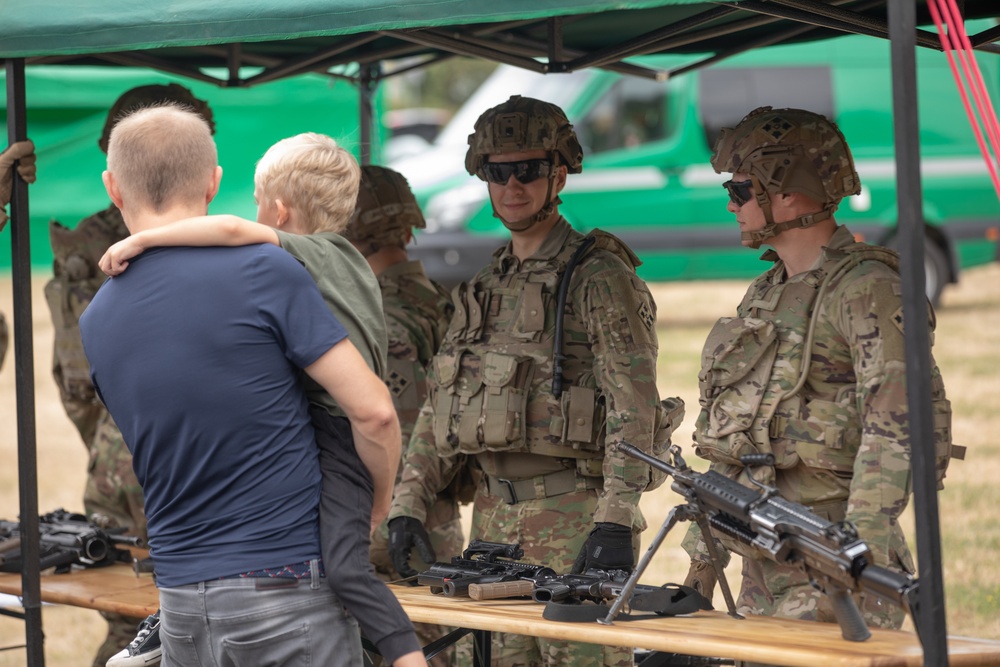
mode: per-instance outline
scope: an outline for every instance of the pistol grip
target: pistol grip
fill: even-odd
[[[863,617],[854,600],[846,589],[838,589],[828,593],[834,613],[841,628],[843,638],[849,641],[860,642],[869,639],[871,634],[864,621]]]

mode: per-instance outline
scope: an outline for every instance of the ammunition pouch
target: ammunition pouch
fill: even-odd
[[[458,451],[465,453],[525,449],[525,409],[531,381],[532,364],[530,358],[489,352],[481,357],[466,350],[454,356],[438,355],[434,360],[438,383],[434,396],[435,406],[434,429],[435,441],[449,453],[458,445]]]
[[[697,454],[711,461],[740,466],[740,456],[760,452],[761,443],[756,441],[752,432],[771,374],[777,351],[777,334],[772,322],[754,318],[721,318],[713,328],[704,345],[699,382],[701,411],[696,422],[695,434]]]

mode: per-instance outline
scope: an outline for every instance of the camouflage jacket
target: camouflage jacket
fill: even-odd
[[[406,457],[406,464],[390,517],[406,515],[422,520],[436,492],[446,486],[467,456],[476,456],[480,466],[497,454],[520,453],[548,468],[521,478],[572,467],[603,482],[594,521],[644,527],[637,506],[640,494],[650,485],[650,467],[604,446],[624,438],[649,452],[655,442],[667,442],[661,430],[665,418],[655,381],[657,351],[655,304],[645,283],[635,275],[636,257],[609,234],[595,233],[597,242],[578,264],[570,282],[564,320],[565,388],[559,399],[552,396],[553,354],[557,286],[569,258],[585,238],[561,218],[536,253],[522,262],[505,245],[469,285],[461,284],[452,295],[457,310],[429,373],[430,396],[422,407]]]
[[[427,396],[427,368],[442,342],[454,309],[447,290],[427,277],[419,260],[389,266],[378,277],[386,323],[388,339],[388,361],[385,379],[393,398],[401,426],[404,457],[421,406]]]
[[[106,279],[97,263],[110,245],[128,236],[129,232],[117,207],[113,205],[82,220],[72,230],[55,221],[50,222],[50,241],[54,257],[53,276],[44,289],[54,328],[53,373],[65,410],[88,447],[93,439],[103,408],[91,385],[89,364],[84,353],[78,323],[80,316]]]
[[[897,271],[882,261],[846,262],[843,272],[830,271],[853,251],[864,253],[845,226],[838,228],[814,269],[789,278],[776,254],[769,250],[762,258],[776,260],[774,267],[753,281],[737,311],[738,318],[725,318],[712,330],[703,357],[701,411],[695,433],[698,453],[713,461],[713,468],[746,482],[746,470],[730,459],[752,450],[773,452],[777,470],[755,469],[755,478],[774,483],[784,498],[816,507],[842,507],[829,518],[846,518],[854,522],[883,566],[893,551],[904,564],[911,560],[896,523],[907,504],[910,491],[910,445],[901,302],[901,280]],[[951,440],[950,423],[951,410],[939,371],[932,359],[932,387],[936,446],[940,465],[946,465]],[[728,440],[734,451],[719,453],[720,433],[739,434],[741,420],[747,428],[741,438]],[[724,327],[742,330],[727,343],[713,337]],[[811,343],[807,349],[810,319],[815,320]]]

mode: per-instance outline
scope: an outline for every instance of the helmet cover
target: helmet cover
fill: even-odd
[[[505,102],[486,111],[477,119],[474,132],[468,136],[469,147],[465,162],[467,172],[485,179],[479,172],[483,163],[487,162],[490,155],[538,150],[542,150],[559,157],[557,164],[565,165],[570,173],[582,172],[583,151],[574,130],[563,111],[556,105],[536,99],[514,95]]]
[[[363,165],[356,210],[342,235],[356,245],[364,256],[368,256],[383,247],[404,247],[413,228],[426,228],[426,222],[405,177],[397,171],[379,166]]]
[[[843,197],[860,193],[860,182],[849,147],[843,135],[834,123],[821,114],[798,109],[775,109],[765,106],[751,112],[734,128],[724,128],[716,143],[711,163],[716,172],[748,173],[765,192],[782,193],[802,193],[825,205],[836,205]]]

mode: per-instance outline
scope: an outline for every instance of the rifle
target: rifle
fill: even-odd
[[[523,556],[523,551],[518,544],[505,544],[473,540],[461,556],[452,557],[450,563],[437,562],[431,565],[430,569],[418,575],[417,584],[430,586],[431,593],[454,597],[468,597],[470,585],[515,581],[532,577],[554,575],[554,571],[543,566],[518,562]]]
[[[545,617],[554,620],[575,620],[581,616],[594,621],[593,611],[603,615],[603,608],[579,607],[579,603],[588,601],[600,604],[619,598],[630,576],[629,572],[622,570],[611,570],[591,569],[581,574],[556,574],[548,569],[535,575],[511,581],[471,584],[468,590],[469,598],[480,600],[530,596],[535,602],[550,603],[570,603],[572,607],[583,612],[566,615],[547,607]],[[630,608],[634,610],[654,612],[659,615],[674,615],[692,613],[701,609],[711,609],[711,603],[692,589],[671,584],[658,587],[635,584],[631,591]]]
[[[56,567],[56,572],[67,572],[74,563],[89,567],[97,567],[109,565],[115,562],[131,560],[131,553],[117,545],[144,546],[142,538],[123,535],[124,528],[103,529],[90,522],[83,515],[71,513],[61,508],[39,517],[40,545],[40,570]],[[21,570],[20,523],[0,520],[0,571],[17,572]]]
[[[754,490],[714,471],[699,474],[686,465],[676,444],[669,447],[672,465],[648,455],[625,441],[617,444],[619,450],[670,475],[673,479],[671,488],[687,500],[686,504],[673,509],[603,623],[610,624],[641,574],[671,527],[679,520],[694,520],[700,526],[731,615],[738,617],[709,527],[752,548],[756,552],[777,563],[798,566],[809,576],[811,584],[829,597],[844,640],[863,641],[872,636],[851,594],[853,590],[869,593],[900,606],[910,614],[915,614],[918,604],[918,582],[911,576],[874,565],[870,550],[850,522],[833,523],[814,514],[808,507],[782,499],[776,489],[754,481],[762,490]],[[743,465],[773,465],[773,455],[744,456]]]

